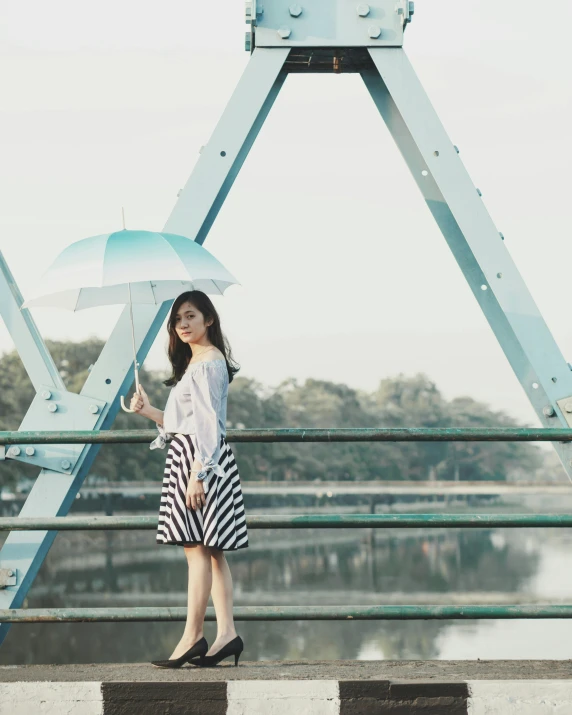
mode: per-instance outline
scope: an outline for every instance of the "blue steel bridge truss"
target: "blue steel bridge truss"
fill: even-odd
[[[255,1],[246,3],[246,46],[251,59],[164,227],[165,231],[186,235],[202,245],[288,74],[307,72],[358,72],[396,143],[479,304],[544,427],[572,427],[572,374],[514,263],[481,198],[431,104],[403,49],[404,32],[413,15],[413,3],[406,0],[374,0],[368,4],[349,0],[306,0],[301,4],[291,4],[284,0],[264,0],[264,6]],[[29,311],[21,308],[23,299],[6,263],[0,253],[0,312],[36,391],[19,431],[107,430],[111,427],[119,408],[119,396],[129,390],[134,378],[128,307],[124,309],[79,395],[67,391]],[[40,472],[21,512],[20,517],[66,516],[101,445],[95,444],[0,446],[0,459],[14,459],[38,466]],[[19,609],[57,533],[56,531],[11,531],[0,553],[0,569],[6,577],[0,587],[0,609]],[[137,360],[142,364],[173,302],[169,301],[158,307],[137,306],[134,312]],[[568,474],[572,477],[572,446],[569,441],[553,443]],[[6,636],[10,623],[0,625],[0,644]]]

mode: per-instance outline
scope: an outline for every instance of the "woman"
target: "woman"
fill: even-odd
[[[156,543],[183,546],[188,564],[188,610],[185,630],[169,660],[153,661],[154,666],[176,668],[187,662],[203,666],[214,666],[224,658],[234,655],[236,666],[244,646],[234,627],[232,579],[224,551],[248,547],[248,539],[239,474],[233,454],[225,439],[228,386],[238,369],[221,329],[219,317],[211,300],[201,290],[182,293],[173,303],[168,323],[169,341],[168,353],[173,375],[163,384],[172,387],[164,412],[152,406],[143,388],[131,398],[131,409],[157,423],[160,435],[151,445],[151,449],[170,443],[166,459]],[[209,595],[212,595],[217,621],[217,637],[210,649],[203,635],[203,623]]]

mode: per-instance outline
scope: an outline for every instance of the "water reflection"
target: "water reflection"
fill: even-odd
[[[565,538],[561,531],[489,530],[332,530],[252,531],[250,548],[230,555],[237,605],[360,605],[394,603],[474,603],[527,602],[543,594],[536,575],[545,571],[543,563]],[[25,607],[67,607],[185,605],[186,565],[181,549],[155,546],[153,532],[60,532],[29,594]],[[419,659],[453,657],[448,633],[464,633],[467,639],[481,624],[445,621],[378,622],[374,621],[331,622],[239,623],[239,630],[247,645],[246,659],[353,659],[358,658]],[[92,623],[88,624],[34,624],[13,626],[0,654],[0,663],[139,662],[167,656],[180,634],[182,623]],[[207,623],[206,637],[213,640],[216,626]],[[489,623],[483,623],[483,632],[495,628]],[[536,657],[532,650],[521,657]]]

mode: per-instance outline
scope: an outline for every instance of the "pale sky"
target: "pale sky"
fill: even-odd
[[[425,371],[449,398],[465,393],[506,410],[520,420],[535,424],[536,418],[358,75],[290,75],[205,244],[242,282],[215,301],[243,374],[272,386],[288,376],[328,379],[371,390],[385,376]],[[161,229],[246,64],[242,0],[212,2],[103,0],[95,4],[69,0],[6,2],[0,0],[0,246],[25,298],[56,255],[76,239],[121,229],[121,206],[125,207],[128,228]],[[501,3],[496,0],[417,0],[413,24],[407,29],[405,48],[491,214],[566,358],[572,362],[572,331],[568,299],[572,254],[569,186],[572,169],[571,4]],[[72,313],[38,308],[32,312],[45,338],[81,340],[93,334],[106,338],[122,308],[113,306]],[[160,333],[147,360],[147,367],[167,369],[164,332]],[[0,353],[14,347],[0,320]]]

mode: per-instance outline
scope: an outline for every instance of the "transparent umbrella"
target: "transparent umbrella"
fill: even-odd
[[[98,306],[116,304],[129,304],[130,310],[136,389],[140,394],[133,319],[133,304],[159,304],[189,290],[200,290],[208,294],[224,294],[225,289],[239,282],[210,252],[189,238],[177,234],[123,229],[116,232],[83,239],[72,244],[63,250],[44,274],[31,297],[23,303],[22,308],[41,307],[54,307],[75,311]],[[121,406],[127,412],[132,412],[126,405],[121,395]]]

